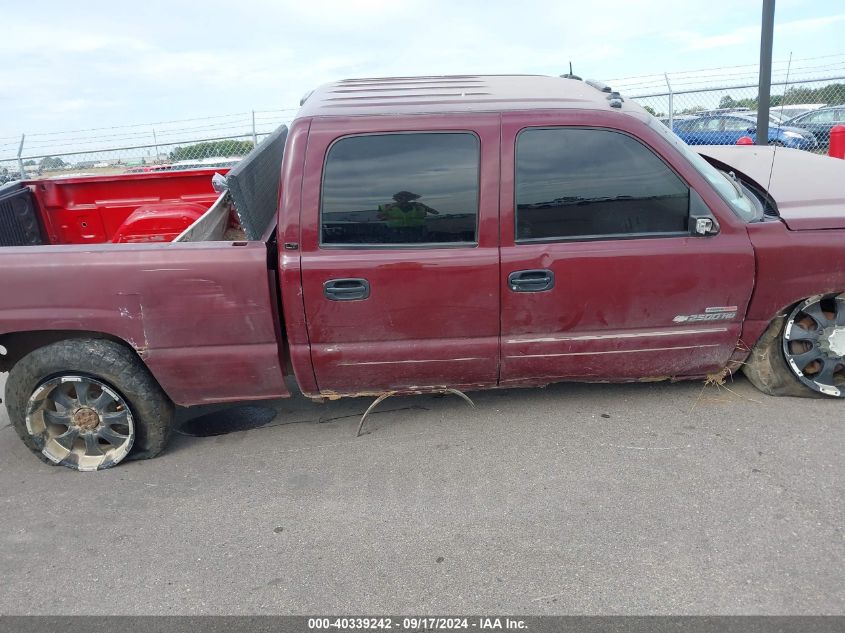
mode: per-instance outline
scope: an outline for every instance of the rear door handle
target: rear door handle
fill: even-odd
[[[366,279],[356,278],[348,278],[346,279],[335,279],[326,281],[323,285],[324,295],[327,299],[334,301],[346,301],[363,300],[368,298],[370,293],[370,288],[369,283]]]
[[[515,292],[540,292],[549,290],[554,287],[554,272],[547,269],[534,269],[528,270],[514,271],[508,275],[508,284],[510,289]]]

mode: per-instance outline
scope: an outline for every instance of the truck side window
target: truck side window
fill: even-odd
[[[326,157],[322,187],[321,218],[321,245],[393,245],[475,243],[477,239],[480,145],[477,137],[470,133],[439,132],[435,133],[400,133],[353,136],[340,139],[331,146]]]
[[[673,171],[647,147],[628,135],[608,130],[581,128],[535,128],[522,131],[517,138],[516,161],[516,241],[563,239],[606,239],[667,234],[688,233],[689,189]]]

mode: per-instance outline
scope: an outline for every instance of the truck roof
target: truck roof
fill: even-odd
[[[538,75],[454,75],[347,79],[323,85],[305,96],[296,117],[407,114],[455,112],[491,112],[516,110],[576,108],[642,112],[641,106],[625,100],[621,108],[611,108],[609,88],[597,83],[573,78]]]

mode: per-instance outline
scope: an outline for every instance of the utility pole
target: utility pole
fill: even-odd
[[[760,62],[757,119],[757,145],[768,145],[769,116],[770,104],[773,33],[775,6],[775,0],[763,0],[760,47]]]
[[[252,110],[252,131],[253,143],[253,147],[256,147],[257,145],[256,122],[255,124],[255,112],[256,111]]]

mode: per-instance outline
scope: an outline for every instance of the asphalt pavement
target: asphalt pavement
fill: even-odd
[[[301,398],[244,408],[194,411],[181,416],[181,430],[163,456],[92,474],[45,465],[28,452],[0,412],[0,614],[433,614],[845,614],[843,499],[845,404],[840,401],[766,397],[741,378],[723,388],[698,383],[607,385],[562,384],[543,389],[516,389],[474,393],[475,410],[456,397],[420,396],[388,399],[370,416],[363,437],[354,438],[358,418],[370,400],[346,400],[317,405]]]

